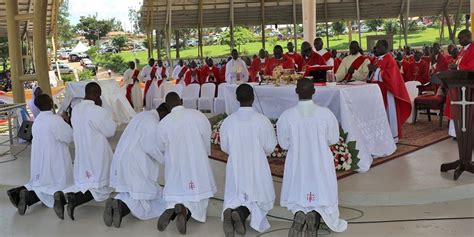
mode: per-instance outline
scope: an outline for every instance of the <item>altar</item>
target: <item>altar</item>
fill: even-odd
[[[337,118],[343,130],[348,133],[348,141],[356,141],[356,147],[359,151],[359,169],[356,171],[363,172],[369,170],[374,158],[389,156],[396,151],[396,145],[392,137],[384,105],[383,97],[377,84],[363,84],[354,85],[339,85],[331,87],[323,86],[315,86],[316,92],[312,100],[317,104],[329,108]],[[285,110],[297,105],[298,99],[295,89],[296,85],[280,85],[278,88],[273,85],[266,85],[250,84],[254,87],[255,95],[254,108],[271,119],[277,119]],[[230,114],[238,110],[240,104],[236,99],[235,93],[238,85],[232,84],[225,87],[225,95],[226,113]]]

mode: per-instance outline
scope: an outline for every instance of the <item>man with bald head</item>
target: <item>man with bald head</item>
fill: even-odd
[[[220,129],[220,134],[221,150],[229,155],[226,171],[226,177],[223,214],[223,226],[224,232],[227,237],[234,236],[234,230],[240,235],[245,235],[246,231],[246,219],[251,214],[251,219],[250,226],[259,232],[263,232],[268,229],[270,225],[266,217],[267,214],[273,207],[275,196],[272,178],[270,168],[266,157],[273,152],[277,144],[275,133],[273,126],[268,118],[254,110],[252,106],[254,99],[254,90],[249,84],[241,84],[236,91],[236,96],[240,104],[239,110],[232,114],[224,120]]]
[[[295,66],[296,71],[301,71],[304,63],[303,58],[300,54],[294,51],[294,47],[295,48],[292,42],[288,42],[287,45],[288,52],[284,55],[294,60]]]
[[[265,65],[267,58],[266,59],[266,54],[264,49],[260,49],[257,58],[253,60],[249,69],[250,78],[250,82],[258,82],[262,80],[263,80],[263,76],[265,71]]]
[[[101,92],[100,86],[95,82],[89,82],[85,88],[85,98],[73,108],[73,113],[71,119],[72,124],[75,149],[74,172],[75,185],[68,189],[65,198],[61,191],[54,194],[56,209],[59,218],[63,219],[63,208],[66,198],[67,204],[67,213],[73,221],[75,208],[94,199],[98,202],[105,201],[113,190],[109,185],[110,164],[113,156],[112,149],[107,139],[115,134],[117,124],[113,121],[111,112],[102,107]]]
[[[456,64],[458,65],[458,69],[461,70],[474,70],[474,47],[472,43],[472,35],[470,31],[468,30],[462,30],[458,35],[459,44],[463,47],[457,58]]]
[[[273,57],[269,58],[265,64],[265,74],[270,76],[273,75],[273,72],[275,68],[279,67],[282,69],[293,70],[293,72],[295,68],[295,64],[294,62],[291,58],[287,57],[283,54],[283,50],[282,46],[278,45],[276,45],[273,50]]]
[[[347,227],[347,222],[339,219],[337,179],[333,160],[333,156],[329,146],[337,143],[339,139],[339,126],[338,121],[332,112],[327,108],[316,105],[312,100],[315,90],[312,80],[306,79],[300,79],[297,84],[296,92],[299,98],[298,105],[285,111],[277,121],[277,134],[279,145],[288,152],[286,157],[280,203],[281,207],[287,207],[294,215],[294,220],[289,232],[289,237],[302,236],[303,228],[306,224],[306,236],[317,236],[321,216],[331,230],[342,233]]]
[[[349,48],[350,55],[349,55],[343,59],[335,75],[338,81],[349,81],[351,80],[366,81],[368,77],[369,71],[367,66],[370,64],[370,60],[360,53],[360,49],[359,45],[357,41],[351,41]]]
[[[166,210],[160,217],[158,221],[158,231],[164,231],[170,221],[176,219],[177,228],[180,234],[186,234],[187,228],[186,224],[190,217],[201,222],[206,222],[206,215],[209,198],[214,196],[216,189],[213,173],[209,163],[209,158],[211,147],[211,126],[209,121],[206,116],[197,110],[184,108],[180,97],[174,91],[166,95],[165,100],[171,111],[158,125],[158,132],[156,142],[157,148],[164,154],[165,174],[165,186],[163,190],[163,198],[166,203]]]
[[[306,71],[307,67],[318,65],[325,65],[325,61],[322,56],[321,57],[318,53],[314,52],[312,47],[310,43],[306,41],[302,43],[301,48],[301,52],[303,59],[304,65],[303,63],[302,71]]]
[[[316,53],[320,55],[324,59],[325,63],[325,65],[332,66],[334,66],[334,61],[332,57],[331,58],[331,53],[327,50],[323,48],[324,42],[323,44],[323,40],[319,37],[315,38],[315,39],[313,43],[316,50]]]

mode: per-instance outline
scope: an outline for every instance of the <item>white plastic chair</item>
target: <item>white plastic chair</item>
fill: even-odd
[[[218,92],[217,96],[214,101],[214,108],[213,113],[224,113],[226,112],[225,99],[225,86],[228,84],[226,83],[220,83],[218,87]]]
[[[183,105],[186,108],[193,109],[197,109],[197,103],[199,96],[200,89],[200,85],[198,84],[191,84],[187,86],[184,89],[182,93]]]
[[[169,83],[168,83],[164,85],[164,94],[163,98],[154,99],[154,103],[155,107],[158,107],[161,103],[165,102],[166,95],[171,92],[175,92],[176,93],[181,97],[183,92],[183,86],[179,84],[178,85]]]
[[[213,83],[206,83],[201,86],[201,94],[199,99],[198,100],[198,109],[202,111],[210,111],[212,114],[214,110],[214,102],[216,85]]]
[[[413,123],[413,119],[415,111],[414,102],[415,98],[419,95],[419,90],[417,87],[417,86],[422,84],[418,81],[409,81],[405,83],[405,85],[406,87],[409,95],[412,107],[412,111],[409,118],[407,120],[408,123]]]

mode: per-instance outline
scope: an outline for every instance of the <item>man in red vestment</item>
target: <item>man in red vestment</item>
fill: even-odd
[[[422,84],[426,84],[430,81],[428,67],[425,61],[421,60],[422,54],[421,52],[417,51],[416,51],[414,55],[414,62],[410,63],[408,67],[404,78],[406,82],[407,81],[418,81]]]
[[[407,73],[408,69],[413,62],[414,62],[414,58],[412,54],[411,55],[411,50],[409,46],[405,46],[404,49],[404,55],[401,63],[402,67],[402,73],[405,80],[406,81],[408,81],[407,77]]]
[[[459,51],[456,45],[454,44],[450,44],[447,49],[448,53],[446,56],[447,62],[448,60],[448,65],[456,64],[457,59],[459,54]]]
[[[301,48],[301,52],[303,59],[304,64],[303,65],[302,71],[305,71],[308,66],[321,65],[326,65],[325,62],[325,61],[318,53],[314,52],[312,48],[310,43],[305,41],[305,42],[302,43]]]
[[[333,70],[335,74],[336,73],[339,67],[342,62],[342,59],[341,58],[337,56],[337,51],[336,49],[332,49],[331,52],[332,57],[334,61],[334,66]]]
[[[432,48],[431,61],[431,70],[432,74],[437,73],[443,71],[447,71],[448,69],[448,62],[446,58],[442,52],[441,53],[441,48],[439,44],[438,43],[434,43]]]
[[[287,57],[283,54],[283,50],[282,46],[278,45],[276,45],[273,50],[273,57],[268,59],[267,60],[265,64],[265,75],[270,75],[270,77],[273,73],[273,71],[276,67],[280,66],[284,69],[289,69],[294,70],[295,66],[294,62],[291,58]]]
[[[220,82],[221,83],[220,75],[219,74],[219,70],[214,64],[212,58],[208,58],[206,61],[206,65],[203,66],[200,71],[200,77],[201,83],[199,84],[210,83],[215,83],[217,86]]]
[[[176,84],[184,84],[182,85],[186,84],[184,82],[184,78],[185,74],[189,69],[188,65],[187,64],[183,64],[181,69],[179,73],[178,74],[178,79],[176,80]]]
[[[324,59],[325,63],[325,65],[332,66],[334,66],[334,61],[330,52],[323,48],[323,41],[320,37],[316,37],[313,43],[316,50],[316,53],[320,55]]]
[[[190,67],[186,72],[184,77],[184,81],[186,86],[190,84],[196,83],[197,84],[201,84],[199,68],[198,70],[197,65],[195,61],[193,61],[190,63]]]
[[[295,63],[296,71],[302,71],[302,70],[304,63],[303,57],[298,53],[296,52],[294,52],[294,46],[292,42],[288,42],[287,45],[288,52],[284,55],[292,59]]]
[[[221,67],[219,71],[219,75],[221,82],[222,83],[226,82],[225,74],[226,72],[226,66],[227,62],[232,58],[230,57],[228,57],[227,61],[225,58],[221,63]]]
[[[264,49],[260,49],[258,56],[258,57],[253,60],[249,69],[250,81],[248,82],[258,82],[263,79],[262,77],[265,71],[266,59],[266,54]]]
[[[426,65],[428,66],[428,70],[429,69],[431,62],[431,52],[430,52],[431,50],[429,46],[424,46],[423,49],[423,55],[421,59],[426,62]]]
[[[388,53],[389,46],[387,40],[379,40],[376,45],[376,55],[378,59],[377,65],[369,64],[369,70],[374,72],[371,77],[370,81],[378,84],[381,89],[387,110],[387,114],[393,137],[396,142],[398,142],[398,138],[402,138],[402,125],[409,117],[412,109],[409,95],[401,74],[395,61],[390,53]]]
[[[366,81],[368,77],[369,72],[367,67],[370,63],[370,60],[359,52],[361,51],[359,45],[357,41],[351,41],[349,48],[350,55],[346,56],[342,61],[340,65],[339,69],[335,74],[336,80],[341,81],[349,81],[351,80]]]

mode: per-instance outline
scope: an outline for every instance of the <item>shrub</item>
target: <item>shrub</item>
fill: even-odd
[[[61,78],[63,82],[75,81],[75,76],[73,75],[61,75]]]
[[[79,74],[79,79],[80,81],[89,80],[93,79],[94,76],[92,71],[87,69],[83,69],[85,70],[81,70]]]

